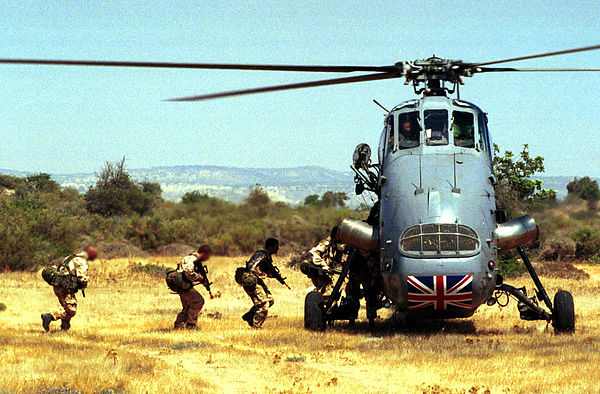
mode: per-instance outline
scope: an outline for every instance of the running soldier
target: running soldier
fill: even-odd
[[[56,282],[52,287],[61,307],[54,312],[41,314],[42,326],[47,333],[50,329],[50,325],[52,321],[61,320],[61,330],[65,331],[69,330],[71,326],[70,321],[75,316],[77,309],[77,301],[76,294],[78,290],[82,290],[87,287],[89,280],[87,273],[89,267],[87,263],[93,261],[97,258],[98,252],[94,246],[89,245],[85,247],[84,251],[80,253],[71,255],[64,259],[62,263],[57,267],[52,267],[57,273],[56,277],[60,276],[61,280]]]
[[[183,279],[188,282],[189,288],[177,291],[181,301],[182,309],[178,315],[174,324],[174,329],[198,329],[197,324],[198,316],[205,302],[203,297],[198,291],[194,289],[194,285],[202,284],[206,286],[208,279],[202,275],[204,262],[210,259],[212,252],[211,248],[207,245],[201,245],[196,252],[184,257],[178,266],[176,272],[183,275]]]
[[[257,251],[248,261],[240,279],[240,283],[253,302],[253,307],[241,317],[245,321],[253,328],[260,329],[267,317],[268,310],[274,303],[274,298],[263,280],[268,277],[277,279],[282,284],[290,288],[285,282],[278,270],[273,264],[272,256],[278,253],[279,247],[279,240],[272,238],[268,238],[265,242],[264,250]]]

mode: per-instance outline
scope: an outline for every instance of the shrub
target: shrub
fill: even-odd
[[[541,251],[539,256],[540,260],[545,261],[557,261],[562,260],[566,261],[573,260],[576,255],[576,246],[575,242],[571,239],[562,237],[558,238],[552,238],[547,240],[542,243]]]
[[[575,257],[579,259],[586,259],[597,254],[600,250],[600,233],[597,229],[588,227],[583,227],[572,233],[571,238],[575,241],[576,245]]]
[[[520,261],[513,252],[501,251],[498,257],[498,269],[500,274],[507,278],[520,275],[526,271],[524,264]]]

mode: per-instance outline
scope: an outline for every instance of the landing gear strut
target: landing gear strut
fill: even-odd
[[[521,320],[544,320],[552,323],[555,332],[560,333],[573,332],[575,328],[574,305],[572,294],[567,291],[560,291],[555,294],[553,305],[535,270],[523,248],[517,246],[517,251],[522,259],[526,268],[532,279],[536,287],[536,296],[532,297],[528,297],[524,288],[516,288],[507,284],[501,283],[496,286],[496,290],[510,294],[519,300],[519,308]],[[538,299],[543,301],[549,311],[547,311],[538,305]]]

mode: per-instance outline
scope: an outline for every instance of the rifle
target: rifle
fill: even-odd
[[[215,298],[214,297],[211,290],[211,286],[212,282],[210,282],[210,281],[207,274],[208,274],[208,268],[204,265],[202,261],[198,260],[196,261],[197,271],[204,279],[204,282],[202,283],[208,292],[211,299]]]
[[[290,290],[291,290],[291,288],[285,281],[286,278],[283,278],[278,267],[274,266],[273,265],[272,270],[269,275],[279,281],[279,283],[285,286]]]

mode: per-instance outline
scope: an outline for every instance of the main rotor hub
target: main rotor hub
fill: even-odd
[[[426,96],[445,96],[449,93],[454,93],[458,84],[463,84],[462,77],[469,77],[473,75],[472,65],[459,60],[444,59],[433,56],[427,59],[416,60],[411,62],[399,62],[394,65],[402,72],[402,74],[406,79],[405,85],[412,83],[416,94],[422,93]]]

